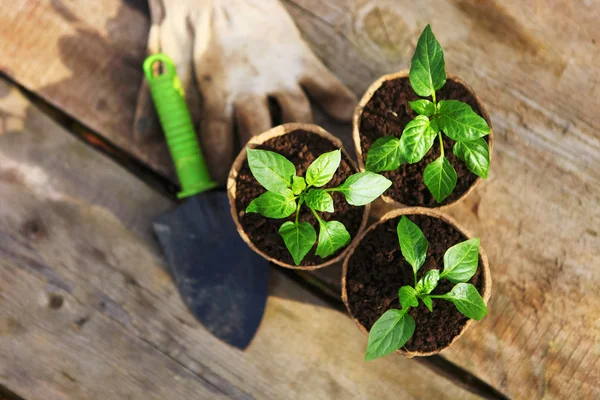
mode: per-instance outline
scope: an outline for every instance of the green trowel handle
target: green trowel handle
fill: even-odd
[[[146,58],[143,68],[160,121],[176,170],[182,190],[178,194],[178,198],[185,198],[203,192],[216,186],[210,176],[199,146],[191,117],[186,103],[183,89],[172,60],[166,54],[156,54]],[[155,76],[153,67],[156,62],[162,63],[162,73]]]

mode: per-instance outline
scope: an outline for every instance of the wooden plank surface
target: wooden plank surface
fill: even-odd
[[[448,70],[462,77],[474,87],[492,115],[497,141],[490,178],[465,203],[452,209],[450,213],[473,233],[481,237],[490,259],[494,283],[489,317],[472,327],[465,336],[443,355],[513,398],[598,398],[600,394],[600,300],[592,295],[600,282],[599,232],[600,220],[600,119],[596,117],[600,102],[600,54],[596,41],[600,39],[600,28],[595,22],[600,15],[600,3],[560,1],[548,2],[438,1],[434,2],[380,1],[359,2],[333,1],[316,13],[317,1],[291,0],[285,3],[304,34],[328,65],[357,92],[361,92],[377,75],[408,66],[418,34],[423,25],[430,22],[445,50]]]
[[[0,71],[20,81],[25,87],[39,94],[55,106],[64,110],[108,137],[114,144],[131,152],[142,161],[151,165],[162,174],[174,176],[168,153],[161,135],[156,135],[156,140],[135,141],[132,134],[133,115],[142,78],[141,65],[146,54],[146,44],[149,26],[147,0],[78,1],[50,0],[36,1],[8,0],[0,13],[0,55]]]
[[[421,27],[430,22],[445,50],[448,70],[470,83],[486,105],[492,117],[497,141],[490,178],[464,203],[453,208],[450,213],[481,239],[489,256],[494,280],[490,317],[472,327],[444,356],[514,398],[592,398],[600,396],[600,345],[600,300],[593,295],[599,283],[600,169],[600,119],[596,116],[600,105],[600,27],[596,22],[600,15],[599,2],[556,0],[549,2],[450,0],[441,1],[371,0],[285,0],[285,4],[309,42],[323,61],[359,95],[378,75],[407,67]],[[102,51],[118,63],[135,53],[140,60],[143,54],[145,21],[141,12],[115,1],[103,0],[101,10],[92,17],[77,4],[69,4],[59,14],[47,3],[35,4],[48,12],[33,13],[30,6],[14,7],[0,13],[0,65],[12,77],[161,171],[167,171],[154,150],[140,149],[125,140],[134,111],[134,97],[141,74],[133,67],[121,75],[77,59],[95,56],[84,47],[67,46],[69,57],[54,51],[64,38],[77,37],[84,43],[90,37],[112,38],[134,30],[126,47],[109,40]],[[88,105],[100,97],[115,108],[110,115],[93,111]],[[33,54],[24,54],[16,43],[46,43]],[[350,132],[348,126],[326,125],[331,130],[347,140]],[[78,17],[77,31],[65,16],[65,9]],[[45,74],[40,70],[46,65],[56,66]],[[86,90],[81,90],[80,80],[86,81]],[[22,6],[34,3],[12,1]],[[35,29],[43,20],[45,29]],[[103,90],[110,81],[111,90]]]
[[[365,338],[347,318],[273,268],[270,278],[270,295],[261,328],[247,351],[241,352],[218,341],[199,325],[184,306],[150,235],[151,216],[176,205],[58,126],[12,87],[0,81],[0,348],[0,383],[27,400],[130,398],[134,399],[259,398],[273,399],[360,398],[472,398],[476,397],[412,360],[392,356],[369,364],[363,361]]]

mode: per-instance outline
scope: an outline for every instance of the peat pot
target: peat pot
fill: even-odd
[[[382,76],[370,86],[360,101],[353,115],[353,138],[360,168],[364,169],[369,148],[379,138],[392,135],[400,137],[406,124],[418,115],[409,107],[409,102],[422,98],[411,88],[408,69],[400,72]],[[460,159],[453,154],[452,148],[454,141],[444,135],[444,147],[446,157],[456,170],[458,178],[456,187],[452,193],[440,203],[437,203],[423,182],[423,174],[426,166],[440,155],[439,141],[435,140],[433,147],[422,160],[414,164],[402,164],[398,170],[381,172],[381,174],[392,181],[392,185],[382,196],[383,201],[398,206],[418,206],[432,208],[444,208],[460,201],[477,186],[481,178],[472,173]],[[460,100],[470,105],[474,111],[486,120],[490,128],[490,134],[484,137],[488,144],[491,158],[494,138],[490,118],[485,108],[469,85],[457,77],[448,75],[446,83],[437,93],[437,100]]]
[[[236,158],[229,175],[227,186],[232,215],[241,236],[253,250],[268,260],[286,268],[309,270],[325,267],[343,259],[349,248],[365,227],[369,211],[370,205],[357,207],[348,204],[341,193],[332,193],[335,211],[331,213],[318,213],[324,221],[335,220],[343,223],[352,237],[350,244],[332,255],[324,259],[315,254],[316,243],[304,258],[300,265],[296,266],[278,231],[280,226],[286,221],[294,221],[294,215],[284,219],[271,219],[255,213],[245,213],[246,208],[251,201],[266,191],[252,175],[247,160],[247,152],[245,147]],[[298,176],[304,176],[306,169],[321,154],[338,149],[342,149],[342,158],[339,168],[332,179],[324,188],[337,187],[358,170],[348,153],[343,149],[341,141],[323,129],[313,124],[291,123],[275,127],[251,139],[247,147],[273,151],[285,157],[295,165]],[[319,229],[317,220],[308,208],[304,205],[300,209],[299,222],[310,222],[318,233]]]
[[[423,277],[428,270],[435,268],[443,271],[443,257],[448,248],[472,237],[451,219],[436,210],[419,207],[408,207],[389,212],[379,221],[371,226],[352,244],[344,261],[342,280],[342,294],[343,300],[351,316],[361,331],[368,335],[370,328],[381,315],[390,308],[401,309],[397,295],[399,288],[405,285],[413,285],[414,280],[412,268],[402,257],[396,228],[400,219],[404,215],[419,226],[429,243],[426,261],[418,271],[417,278]],[[457,310],[453,303],[442,299],[433,299],[433,312],[429,311],[420,300],[418,307],[408,310],[416,323],[416,329],[411,339],[397,352],[407,357],[434,355],[452,345],[466,330],[472,321]],[[478,269],[469,282],[475,285],[487,306],[491,293],[491,278],[487,258],[484,251],[480,245]],[[450,291],[455,284],[442,278],[432,294],[444,294]]]

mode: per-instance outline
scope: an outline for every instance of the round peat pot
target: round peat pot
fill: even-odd
[[[444,254],[449,247],[472,238],[469,234],[449,218],[438,211],[420,207],[408,207],[389,212],[378,222],[370,226],[350,248],[343,265],[342,288],[342,298],[349,312],[361,331],[368,335],[370,329],[377,319],[390,308],[399,309],[398,291],[403,285],[414,285],[413,270],[401,255],[396,226],[404,214],[421,229],[429,243],[426,261],[417,273],[418,280],[433,268],[442,271]],[[411,339],[397,353],[408,357],[433,355],[452,345],[467,329],[471,320],[459,312],[452,302],[441,299],[433,299],[433,309],[431,313],[420,300],[418,307],[408,310],[416,323],[416,329]],[[480,245],[479,252],[479,263],[477,271],[468,283],[475,285],[487,306],[491,293],[491,279],[487,257]],[[454,284],[445,279],[441,279],[432,294],[444,294],[450,291]]]
[[[271,219],[256,213],[246,213],[245,210],[251,201],[266,191],[252,175],[247,160],[247,152],[245,147],[234,162],[228,178],[227,189],[233,218],[240,234],[252,249],[268,260],[286,268],[309,270],[321,268],[342,260],[348,251],[349,246],[324,259],[315,254],[316,243],[303,260],[300,266],[296,266],[279,232],[280,227],[285,221],[294,221],[295,215],[282,219]],[[283,156],[293,163],[299,176],[304,176],[307,168],[321,154],[338,149],[342,149],[342,159],[339,167],[332,179],[324,188],[337,187],[358,170],[348,153],[343,149],[341,141],[323,129],[313,124],[290,123],[275,127],[251,139],[246,146],[253,148],[273,151]],[[332,194],[334,202],[334,213],[318,213],[324,221],[336,220],[343,223],[354,241],[366,226],[370,205],[359,207],[349,205],[342,194],[336,192]],[[300,209],[299,222],[309,222],[319,232],[318,221],[304,204]]]
[[[363,170],[365,165],[368,151],[373,143],[382,136],[393,136],[400,137],[406,124],[418,115],[410,107],[408,102],[422,98],[415,93],[410,84],[409,71],[405,70],[400,72],[383,76],[369,87],[356,108],[353,117],[353,135],[359,166]],[[457,184],[453,192],[440,203],[437,203],[425,185],[423,179],[423,174],[427,165],[440,156],[439,140],[435,140],[432,148],[421,161],[414,164],[404,164],[394,171],[386,171],[380,173],[392,181],[392,185],[382,196],[383,200],[396,206],[418,206],[430,208],[445,208],[458,202],[474,189],[481,179],[470,171],[462,160],[455,156],[452,149],[455,142],[444,135],[443,140],[446,157],[455,169],[458,177]],[[458,78],[449,75],[443,88],[436,92],[437,100],[460,100],[470,105],[475,112],[484,118],[490,127],[490,134],[484,137],[488,144],[491,159],[494,137],[490,118],[485,108],[469,85]]]

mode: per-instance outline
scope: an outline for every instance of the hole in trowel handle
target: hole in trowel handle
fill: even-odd
[[[161,61],[160,60],[156,60],[151,66],[152,72],[153,77],[157,77],[165,73],[166,72],[166,68],[165,64]]]
[[[165,54],[157,54],[147,57],[143,66],[145,77],[150,81],[159,78],[163,79],[174,78],[176,74],[175,66],[172,60]]]

